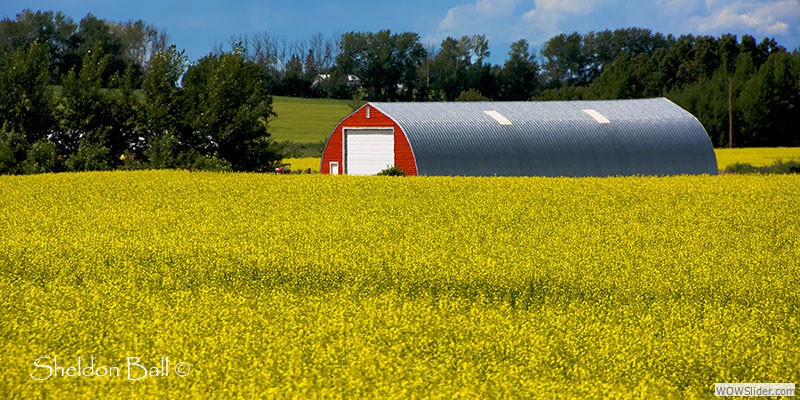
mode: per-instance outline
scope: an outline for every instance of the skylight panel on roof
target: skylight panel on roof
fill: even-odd
[[[599,112],[593,109],[582,109],[582,111],[590,116],[596,121],[601,124],[609,124],[611,121],[605,116]]]
[[[506,126],[510,126],[512,125],[511,121],[501,114],[499,112],[491,110],[486,110],[488,111],[484,111],[484,113],[491,117],[501,125]]]

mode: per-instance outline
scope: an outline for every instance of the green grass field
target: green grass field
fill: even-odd
[[[291,141],[297,143],[318,143],[326,140],[335,126],[346,116],[352,112],[347,100],[317,99],[310,99],[274,96],[274,109],[278,116],[270,121],[270,132],[276,142]]]
[[[0,177],[0,355],[0,398],[589,398],[712,398],[715,382],[800,382],[800,262],[800,176],[722,176],[598,178],[412,178],[137,171]]]

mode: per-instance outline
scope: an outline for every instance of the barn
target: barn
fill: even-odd
[[[327,174],[373,175],[390,166],[397,166],[409,175],[482,176],[610,176],[645,175],[717,174],[717,164],[712,145],[704,128],[694,116],[666,98],[630,100],[535,102],[367,103],[342,120],[334,129],[325,146],[320,171]]]

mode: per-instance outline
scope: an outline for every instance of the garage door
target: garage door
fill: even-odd
[[[346,161],[345,166],[347,174],[354,175],[372,175],[376,174],[382,170],[394,165],[394,138],[392,129],[345,129],[346,144],[345,142]]]

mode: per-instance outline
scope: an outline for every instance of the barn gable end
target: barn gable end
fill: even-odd
[[[391,118],[368,103],[342,120],[336,127],[326,143],[320,168],[321,173],[330,174],[331,163],[338,163],[339,169],[338,174],[344,174],[347,169],[345,153],[345,131],[349,129],[355,130],[362,129],[393,129],[394,165],[402,169],[409,175],[417,175],[417,168],[412,149],[401,127]]]

